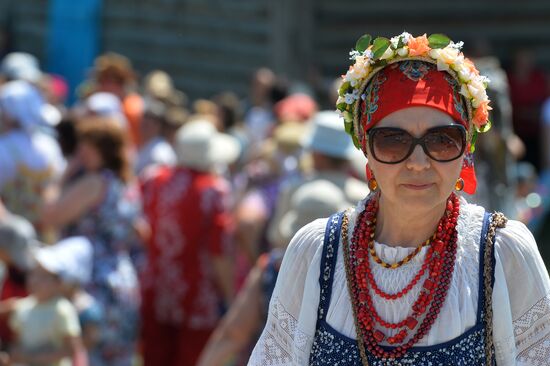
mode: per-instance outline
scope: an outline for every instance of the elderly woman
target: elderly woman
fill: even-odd
[[[138,187],[131,184],[130,174],[131,170],[127,155],[126,139],[122,129],[116,122],[108,119],[81,120],[78,126],[78,155],[85,172],[64,190],[58,199],[45,205],[42,212],[42,222],[62,229],[63,236],[83,236],[88,238],[93,245],[92,274],[91,281],[87,289],[103,308],[105,320],[101,326],[98,355],[91,355],[102,365],[131,366],[137,338],[139,296],[138,283],[132,254],[140,252],[139,230],[140,216],[139,194]]]
[[[337,107],[342,111],[347,131],[369,159],[367,169],[371,193],[352,210],[310,223],[297,233],[286,252],[271,302],[267,324],[248,365],[403,365],[538,365],[547,364],[550,353],[550,281],[531,233],[519,222],[506,220],[501,214],[489,214],[481,207],[470,204],[454,191],[475,192],[475,177],[471,154],[478,133],[488,129],[488,100],[485,93],[486,80],[460,51],[460,46],[442,35],[415,37],[405,33],[390,39],[362,36],[351,55],[354,63],[344,78]]]

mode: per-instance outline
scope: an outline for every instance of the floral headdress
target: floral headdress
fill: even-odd
[[[445,71],[458,81],[460,88],[460,93],[466,103],[467,115],[470,124],[469,133],[470,152],[474,151],[478,133],[487,132],[491,125],[487,113],[491,109],[486,91],[490,79],[481,75],[472,62],[460,52],[464,42],[455,43],[443,34],[414,37],[406,31],[401,34],[390,39],[380,37],[373,40],[370,35],[363,35],[357,42],[355,48],[350,53],[350,59],[354,61],[346,74],[342,76],[343,82],[338,91],[339,95],[336,108],[343,114],[346,132],[351,135],[356,147],[361,148],[360,140],[365,136],[360,125],[360,101],[365,98],[365,90],[369,82],[376,73],[388,65],[397,62],[409,60],[418,60],[437,65],[437,71]]]

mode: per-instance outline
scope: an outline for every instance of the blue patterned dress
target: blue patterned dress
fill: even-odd
[[[91,282],[86,290],[94,297],[104,311],[103,321],[100,327],[100,340],[98,348],[90,352],[94,360],[98,360],[99,366],[130,366],[134,357],[138,331],[139,287],[133,258],[139,257],[141,245],[133,228],[134,221],[140,213],[140,203],[138,190],[127,186],[110,171],[102,171],[104,182],[104,195],[100,203],[82,216],[66,230],[65,236],[83,235],[91,240],[94,250]]]

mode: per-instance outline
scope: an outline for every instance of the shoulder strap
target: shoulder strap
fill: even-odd
[[[344,212],[340,212],[331,216],[328,220],[325,232],[322,255],[319,281],[320,285],[320,300],[318,310],[318,320],[324,319],[328,311],[330,303],[334,273],[336,263],[342,223]]]
[[[480,255],[483,251],[483,264],[482,268],[483,284],[480,283],[480,288],[483,287],[483,305],[485,328],[485,334],[486,340],[485,345],[486,365],[495,365],[495,353],[493,341],[493,318],[492,297],[494,281],[494,273],[495,263],[494,246],[496,234],[496,229],[505,227],[507,219],[502,213],[496,212],[491,215],[491,219],[485,237],[483,241],[484,236],[482,234],[482,241],[485,245],[484,251],[480,250]],[[486,217],[489,216],[486,212]]]
[[[486,267],[485,257],[487,236],[491,219],[491,215],[489,212],[485,211],[483,220],[481,233],[479,247],[479,265],[478,296],[477,315],[477,319],[476,323],[481,322],[483,317],[485,304],[485,293],[484,278]],[[487,270],[491,270],[490,266]]]

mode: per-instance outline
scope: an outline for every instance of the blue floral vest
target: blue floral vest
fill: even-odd
[[[369,366],[426,365],[449,365],[486,366],[486,325],[485,296],[483,276],[485,265],[489,266],[494,284],[494,252],[492,263],[484,263],[485,243],[491,214],[485,213],[480,244],[479,294],[477,320],[474,326],[461,335],[447,342],[431,346],[413,347],[403,357],[395,359],[386,359],[374,356],[366,350]],[[330,326],[325,319],[329,307],[339,242],[343,214],[339,213],[334,215],[328,220],[321,262],[320,287],[320,299],[316,331],[310,357],[310,366],[363,366],[356,340],[343,335]],[[490,365],[496,365],[493,356]],[[389,350],[393,347],[382,347]]]

